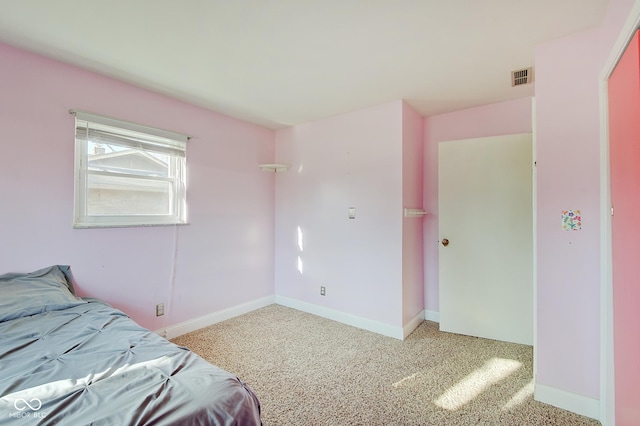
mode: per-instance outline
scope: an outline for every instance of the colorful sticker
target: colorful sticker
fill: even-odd
[[[580,210],[563,210],[561,214],[562,222],[562,229],[568,231],[574,231],[581,230],[582,221],[581,212]]]

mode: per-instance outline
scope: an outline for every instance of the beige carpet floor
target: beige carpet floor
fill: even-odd
[[[254,389],[260,398],[264,425],[596,425],[600,422],[532,400],[532,347],[441,332],[437,323],[424,321],[404,342],[278,305],[271,305],[258,310],[173,339],[174,343],[187,347],[212,363],[237,375]]]

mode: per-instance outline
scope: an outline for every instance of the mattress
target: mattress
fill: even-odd
[[[29,274],[7,274],[0,276],[0,424],[121,425],[260,425],[260,403],[254,392],[236,376],[209,363],[186,348],[177,346],[137,324],[122,312],[97,299],[83,299],[75,297],[67,269],[55,266]]]

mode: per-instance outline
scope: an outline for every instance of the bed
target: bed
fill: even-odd
[[[209,363],[187,349],[176,345],[140,326],[120,311],[97,299],[81,298],[75,296],[68,266],[53,266],[32,273],[0,275],[0,424],[121,425],[260,425],[260,403],[253,391],[237,377]]]

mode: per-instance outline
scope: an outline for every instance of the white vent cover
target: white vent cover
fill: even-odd
[[[533,68],[529,66],[529,68],[512,71],[512,87],[529,84],[533,82]]]

